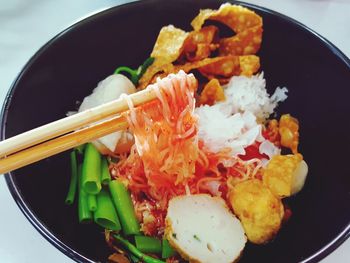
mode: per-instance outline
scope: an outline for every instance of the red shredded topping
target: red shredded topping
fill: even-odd
[[[145,234],[155,236],[163,235],[167,207],[169,200],[173,197],[178,195],[204,193],[220,196],[227,200],[227,193],[231,183],[252,177],[259,178],[259,172],[262,165],[260,159],[268,157],[259,153],[259,143],[255,144],[246,148],[246,155],[237,157],[232,157],[229,149],[224,149],[220,152],[215,154],[206,151],[203,142],[199,141],[197,135],[197,119],[194,113],[195,101],[194,94],[197,87],[197,82],[193,76],[181,72],[176,75],[170,75],[166,78],[149,87],[155,90],[158,99],[139,108],[133,109],[129,100],[130,111],[127,117],[131,130],[135,138],[135,144],[132,148],[130,154],[121,156],[118,163],[112,164],[111,169],[114,176],[125,180],[131,193],[137,216],[142,223],[142,229]]]

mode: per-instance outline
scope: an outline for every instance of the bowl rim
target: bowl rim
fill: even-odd
[[[9,108],[11,104],[13,96],[22,77],[41,54],[47,50],[55,41],[76,28],[99,17],[103,16],[117,9],[141,5],[144,1],[131,0],[133,1],[119,5],[113,5],[105,8],[99,9],[79,18],[53,37],[35,52],[21,69],[12,83],[5,97],[0,116],[0,140],[4,140],[5,136],[6,126]],[[81,254],[63,242],[50,231],[44,223],[40,221],[26,203],[15,183],[13,179],[14,175],[10,172],[4,175],[9,190],[17,205],[28,220],[41,235],[65,255],[78,262],[95,262]],[[297,20],[273,10],[258,5],[247,3],[243,1],[229,1],[221,1],[222,3],[229,2],[247,7],[264,13],[268,15],[276,16],[282,19],[287,23],[296,25],[299,29],[308,33],[315,37],[324,45],[350,69],[350,60],[343,52],[327,39]],[[317,262],[329,255],[331,253],[350,237],[350,218],[348,225],[335,237],[327,244],[312,255],[299,262],[306,263]],[[159,0],[149,0],[147,2],[156,2]]]

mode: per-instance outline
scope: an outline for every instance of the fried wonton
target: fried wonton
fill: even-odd
[[[222,87],[217,79],[212,79],[205,85],[199,99],[199,104],[201,105],[205,104],[208,105],[213,105],[217,102],[222,101],[226,100],[225,99],[224,91]]]
[[[250,76],[257,72],[260,66],[260,61],[258,56],[252,55],[247,56],[229,56],[210,58],[206,58],[202,60],[187,63],[182,65],[178,65],[166,67],[164,67],[162,73],[155,74],[151,82],[155,81],[157,77],[164,77],[171,73],[176,73],[182,70],[187,73],[193,70],[197,70],[205,77],[210,80],[215,78],[219,80],[220,84],[226,84],[232,76],[236,76],[241,75]]]
[[[170,71],[172,67],[172,62],[178,59],[181,53],[186,39],[189,33],[188,33],[171,25],[162,28],[160,31],[152,52],[150,56],[155,59],[153,63],[146,71],[142,77],[139,81],[139,88],[145,88],[150,82],[157,73],[160,72]]]
[[[188,36],[185,41],[183,51],[185,56],[188,61],[196,61],[204,59],[210,56],[212,51],[216,50],[219,46],[218,41],[218,28],[214,26],[207,26],[202,28],[197,31],[192,31]]]
[[[205,77],[209,80],[216,79],[222,84],[228,83],[229,79],[233,76],[239,75],[250,76],[257,72],[260,67],[259,57],[255,55],[260,47],[262,35],[262,18],[252,11],[240,6],[228,4],[224,4],[217,10],[213,10],[209,9],[201,10],[197,17],[191,23],[194,29],[192,32],[188,33],[171,25],[162,28],[160,32],[150,57],[155,58],[154,62],[147,70],[140,80],[138,88],[143,89],[149,84],[155,82],[158,77],[164,77],[171,73],[176,73],[182,70],[186,72],[193,70],[197,70]],[[224,24],[230,28],[235,32],[234,36],[226,38],[219,38],[219,31],[218,27],[211,25],[207,26],[203,26],[206,20],[213,20]]]
[[[206,20],[211,20],[220,22],[232,29],[236,33],[232,37],[220,39],[219,43],[220,45],[220,55],[246,55],[255,54],[259,49],[261,44],[263,31],[262,26],[262,18],[254,12],[246,8],[236,5],[232,5],[228,3],[222,5],[218,10],[205,9],[200,11],[199,15],[193,19],[191,24],[194,30],[200,30]]]

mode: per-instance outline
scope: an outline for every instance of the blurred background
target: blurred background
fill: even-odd
[[[125,0],[73,0],[0,0],[0,105],[2,105],[9,87],[23,66],[40,47],[57,34],[73,23],[85,17],[109,7],[130,2]],[[20,263],[35,262],[68,263],[73,262],[48,242],[38,233],[21,212],[15,203],[7,188],[4,178],[0,176],[0,262]],[[291,17],[303,23],[329,40],[350,58],[350,0],[245,0],[245,2],[255,4],[269,8]],[[350,262],[350,239],[325,259],[321,263],[344,262]]]

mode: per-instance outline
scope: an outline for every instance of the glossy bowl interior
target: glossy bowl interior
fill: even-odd
[[[289,90],[289,99],[278,108],[279,113],[290,113],[298,118],[301,124],[301,142],[300,149],[309,165],[309,175],[304,190],[295,197],[288,200],[293,216],[274,241],[266,246],[247,245],[241,262],[306,262],[317,261],[329,253],[348,237],[350,217],[350,169],[348,164],[350,140],[348,116],[350,112],[349,94],[350,72],[350,62],[342,53],[324,39],[300,24],[284,16],[262,8],[245,4],[264,18],[264,36],[260,56],[268,87],[271,92],[277,86],[286,86]],[[190,31],[190,22],[200,8],[217,8],[221,2],[208,0],[183,1],[170,1],[152,0],[134,3],[109,9],[86,19],[70,27],[47,44],[29,61],[12,86],[2,113],[2,138],[9,137],[65,116],[65,112],[76,109],[76,102],[91,92],[98,82],[120,65],[136,67],[148,57],[160,29],[164,25],[171,24]],[[102,229],[92,225],[78,225],[76,206],[65,206],[64,201],[69,181],[69,158],[66,152],[13,172],[6,176],[9,187],[20,208],[37,229],[58,248],[69,256],[80,262],[105,261],[110,251],[105,244]]]

